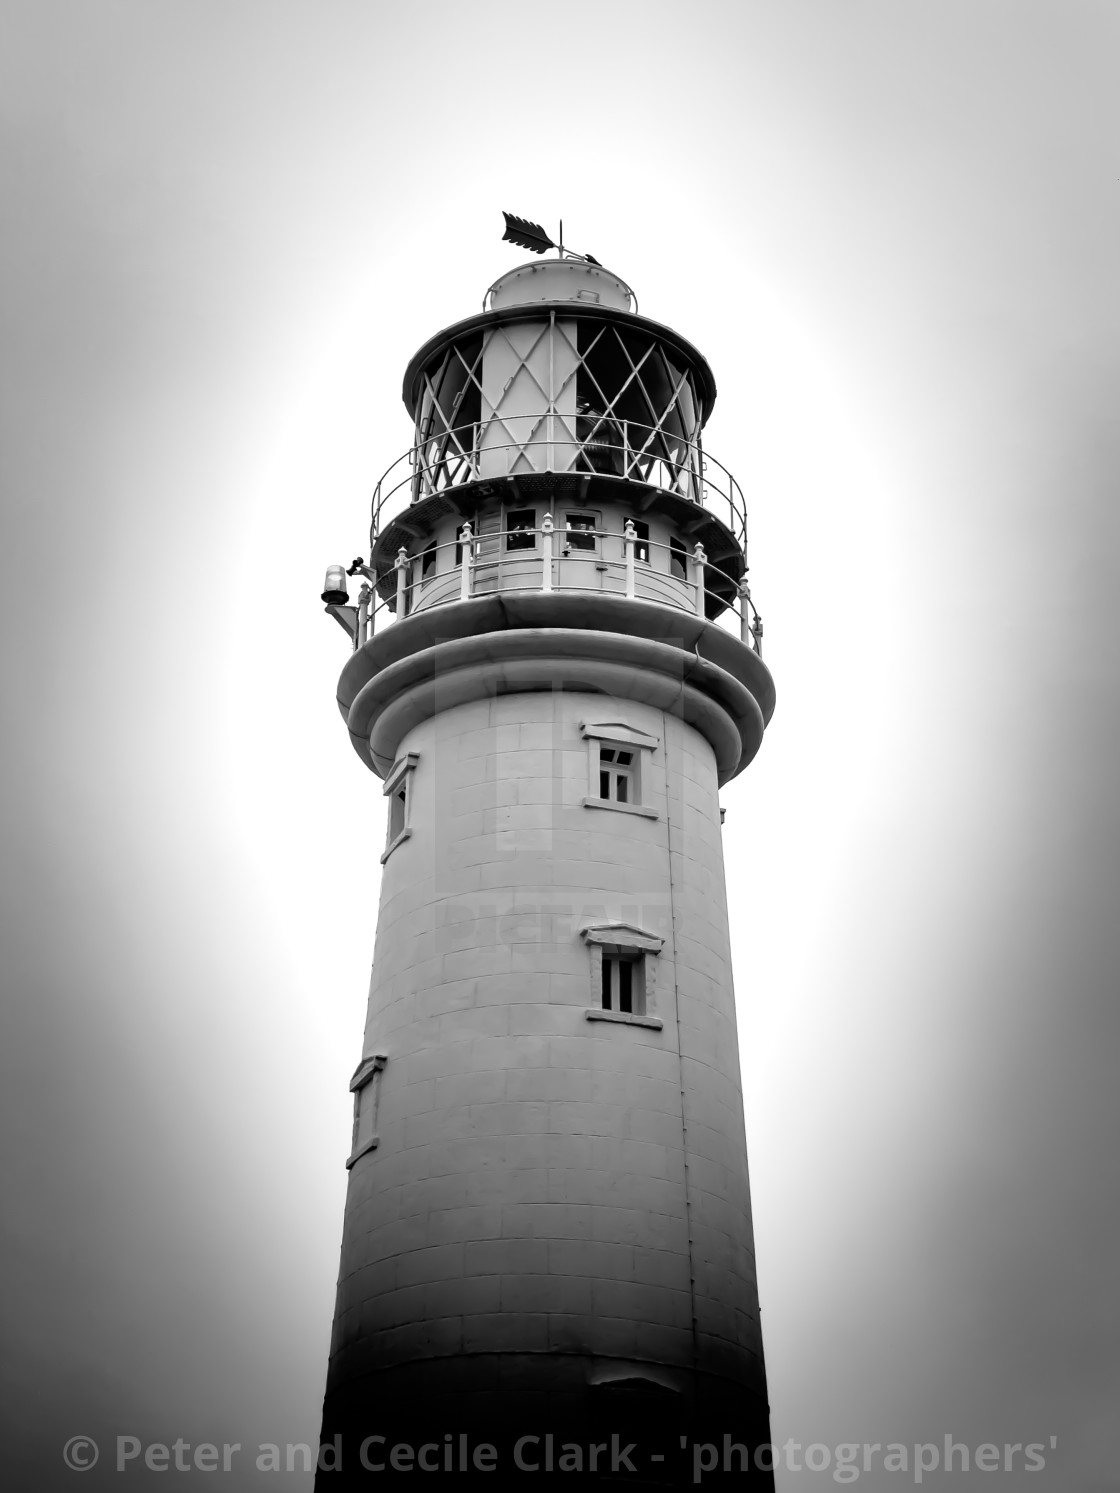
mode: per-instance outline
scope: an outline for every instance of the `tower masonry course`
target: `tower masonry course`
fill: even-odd
[[[436,1469],[471,1483],[545,1474],[652,1488],[694,1484],[700,1444],[705,1479],[769,1488],[767,1399],[756,1280],[718,791],[757,753],[775,702],[747,577],[745,509],[736,482],[701,446],[716,387],[705,359],[679,335],[637,314],[631,290],[608,269],[565,252],[505,274],[487,294],[484,311],[429,339],[406,370],[403,398],[415,425],[414,447],[378,484],[369,559],[328,570],[324,601],[352,639],[337,702],[385,817],[380,902],[363,1049],[352,1079],[354,1126],[317,1488],[336,1489]]]

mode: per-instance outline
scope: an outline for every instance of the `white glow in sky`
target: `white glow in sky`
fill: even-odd
[[[1117,515],[1117,9],[1088,0],[621,3],[426,5],[38,0],[2,6],[3,335],[5,1015],[6,1306],[14,1487],[71,1487],[59,1450],[69,1434],[292,1441],[316,1436],[341,1231],[349,1104],[373,940],[383,800],[350,748],[332,696],[348,645],[317,602],[323,567],[366,548],[372,483],[411,438],[399,388],[407,358],[434,330],[467,315],[519,252],[500,242],[502,208],[556,226],[636,287],[644,314],[677,328],[710,358],[720,392],[706,439],[748,493],[754,586],[779,705],[759,758],[723,796],[750,1153],[775,1440],[1060,1441],[1037,1492],[1110,1487],[1119,1368],[1116,1263]]]

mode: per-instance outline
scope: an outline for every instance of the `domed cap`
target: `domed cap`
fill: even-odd
[[[540,302],[572,302],[601,305],[628,312],[636,309],[636,300],[630,288],[620,278],[604,268],[581,258],[557,258],[523,264],[499,278],[490,288],[484,301],[486,309],[497,310]]]

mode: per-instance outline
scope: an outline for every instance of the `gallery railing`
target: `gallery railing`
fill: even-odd
[[[393,462],[375,487],[372,504],[371,547],[389,522],[416,502],[454,488],[491,479],[542,473],[594,474],[642,483],[704,506],[722,521],[745,551],[747,534],[746,507],[741,488],[730,472],[695,441],[676,436],[662,427],[596,414],[551,411],[499,416],[434,432]]]
[[[629,520],[622,534],[601,530],[560,530],[547,513],[540,527],[508,529],[475,535],[469,523],[463,525],[456,539],[411,554],[402,546],[391,571],[378,577],[359,560],[346,572],[335,566],[328,574],[328,594],[333,580],[340,603],[345,593],[345,574],[363,576],[356,607],[334,604],[328,606],[350,635],[355,651],[382,628],[441,605],[507,592],[579,592],[655,602],[706,618],[710,606],[715,624],[738,633],[742,641],[760,656],[763,627],[746,580],[709,561],[699,542],[691,551],[639,537]],[[395,571],[395,581],[384,595],[385,582]]]

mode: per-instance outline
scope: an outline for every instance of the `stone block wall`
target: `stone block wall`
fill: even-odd
[[[482,1355],[548,1354],[649,1365],[671,1383],[700,1371],[762,1391],[761,1356],[715,763],[705,737],[669,712],[601,695],[546,690],[495,696],[446,709],[409,732],[398,755],[416,754],[409,782],[408,831],[385,861],[364,1055],[385,1054],[377,1097],[377,1144],[351,1168],[329,1386],[407,1364]],[[609,920],[633,924],[664,939],[646,1006],[661,1028],[586,1019],[601,1004],[582,928]],[[643,769],[642,800],[656,818],[583,804],[595,792],[583,722],[620,722],[658,739]],[[370,832],[380,851],[381,804]]]

